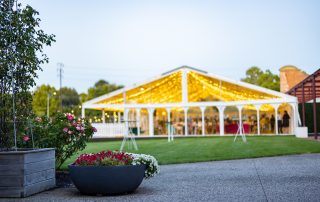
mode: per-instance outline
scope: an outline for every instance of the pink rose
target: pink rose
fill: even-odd
[[[63,131],[63,132],[67,133],[69,131],[68,128],[64,128]]]
[[[71,113],[67,113],[65,114],[67,118],[69,121],[73,120],[73,115]]]
[[[70,136],[73,132],[72,131],[68,131],[68,133]]]
[[[92,127],[92,131],[95,132],[97,132],[97,129],[94,127]]]
[[[30,137],[26,135],[23,136],[23,141],[25,141],[26,142],[30,140]]]
[[[83,127],[80,125],[79,125],[75,128],[79,131],[84,131],[84,127]]]

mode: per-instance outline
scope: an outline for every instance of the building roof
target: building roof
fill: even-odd
[[[166,72],[149,80],[129,86],[85,102],[84,105],[87,106],[94,104],[116,105],[127,104],[152,104],[175,103],[182,103],[182,93],[184,87],[187,92],[187,98],[188,102],[222,102],[235,101],[258,100],[263,100],[282,99],[293,100],[293,97],[282,93],[261,87],[243,82],[230,79],[195,68],[187,66],[182,66]],[[186,75],[187,84],[183,84],[183,75]]]

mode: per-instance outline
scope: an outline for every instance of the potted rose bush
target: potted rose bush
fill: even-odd
[[[18,138],[18,144],[25,148],[54,148],[50,150],[46,149],[36,149],[41,151],[41,155],[43,159],[45,166],[38,166],[36,171],[42,168],[44,169],[43,173],[49,173],[52,186],[67,186],[71,183],[68,172],[60,170],[61,165],[69,158],[77,152],[82,150],[86,147],[87,143],[91,138],[93,134],[96,130],[87,119],[77,117],[70,113],[57,113],[55,117],[49,118],[45,116],[41,117],[33,117],[26,128],[19,133]],[[43,174],[41,178],[35,176],[36,179],[41,181],[42,178],[49,179],[47,174]],[[40,161],[40,157],[35,157],[35,161]],[[45,152],[51,154],[44,155]],[[50,172],[46,171],[50,169]]]
[[[33,142],[30,134],[28,134],[29,129],[17,140],[26,147],[47,148],[55,148],[56,168],[59,169],[64,162],[78,151],[83,150],[86,146],[87,142],[91,139],[94,132],[96,132],[96,128],[91,125],[89,121],[83,118],[78,118],[70,113],[57,113],[56,116],[50,119],[44,116],[42,117],[35,117],[32,122]]]
[[[70,177],[77,188],[82,194],[91,195],[95,195],[99,194],[103,195],[116,194],[130,193],[136,190],[139,186],[144,178],[149,178],[154,176],[160,172],[160,169],[157,161],[153,156],[142,154],[136,154],[114,151],[102,151],[95,154],[83,154],[79,156],[73,164],[69,165]]]

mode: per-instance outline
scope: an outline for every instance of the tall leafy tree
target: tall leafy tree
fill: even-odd
[[[17,109],[15,115],[18,123],[23,123],[31,112],[31,95],[28,90],[35,85],[35,79],[37,76],[37,71],[42,70],[41,65],[48,62],[48,58],[43,51],[44,46],[50,46],[55,40],[53,35],[49,35],[40,29],[40,19],[37,17],[39,13],[30,6],[23,7],[19,4],[15,5],[15,0],[0,0],[0,147],[10,147],[13,145],[12,130],[12,121],[14,116],[13,111],[13,103],[15,102]]]
[[[93,87],[90,87],[87,94],[84,93],[80,94],[80,98],[81,102],[82,103],[86,101],[103,95],[124,87],[122,85],[112,84],[106,81],[101,79],[96,82]],[[93,119],[93,117],[101,117],[101,115],[102,115],[100,111],[87,109],[86,112],[86,117]]]
[[[61,87],[62,99],[62,106],[65,107],[72,107],[78,105],[79,105],[80,102],[78,93],[77,92],[74,88],[64,87],[62,89]]]
[[[62,95],[61,94],[62,100],[62,112],[71,112],[77,115],[77,116],[80,115],[79,104],[80,106],[80,99],[79,95],[75,89],[74,88],[64,87],[60,89],[62,90],[61,91]]]
[[[265,71],[262,70],[258,67],[255,66],[250,68],[246,71],[246,77],[242,79],[241,80],[245,82],[257,85],[263,87],[273,90],[278,91],[280,91],[280,79],[278,75],[276,74],[274,74],[269,70],[268,69]]]
[[[100,80],[96,82],[93,87],[89,88],[88,91],[87,100],[92,99],[97,97],[111,92],[121,88],[124,87],[121,85],[111,84],[108,82],[104,80]]]

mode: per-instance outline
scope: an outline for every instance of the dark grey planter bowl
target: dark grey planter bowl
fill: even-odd
[[[70,164],[69,166],[70,176],[73,182],[76,187],[82,194],[89,195],[112,195],[128,193],[135,191],[139,186],[143,180],[146,167],[145,165],[139,165],[117,166],[79,166]]]

